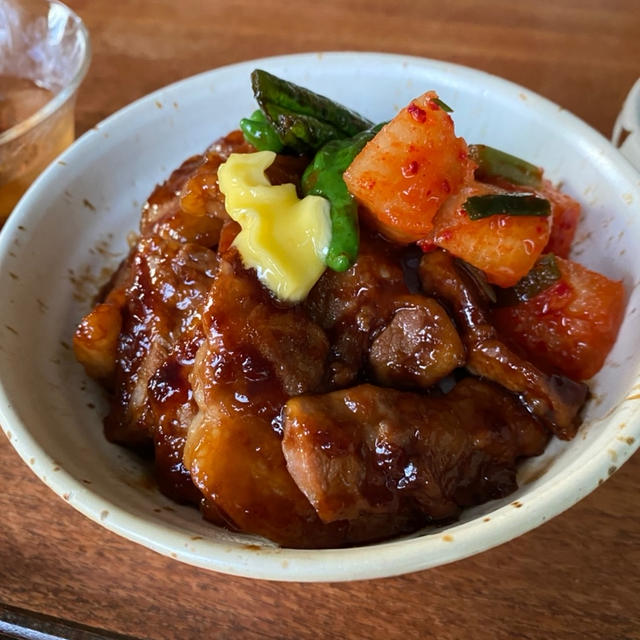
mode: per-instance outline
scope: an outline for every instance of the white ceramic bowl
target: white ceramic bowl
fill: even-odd
[[[169,86],[125,108],[83,136],[42,175],[21,201],[0,236],[0,423],[23,460],[56,493],[87,516],[120,535],[188,563],[236,575],[279,580],[346,580],[389,576],[436,566],[483,551],[532,529],[582,499],[623,463],[640,443],[640,352],[637,348],[640,262],[640,176],[604,138],[568,112],[523,88],[481,72],[446,63],[393,55],[354,53],[331,53],[288,56],[249,62],[214,70]],[[238,119],[254,109],[249,80],[250,71],[259,66],[337,99],[374,120],[388,119],[413,97],[432,87],[453,108],[457,131],[469,141],[488,143],[544,166],[548,175],[585,204],[574,256],[588,266],[624,282],[629,296],[625,319],[616,346],[592,385],[594,399],[589,402],[583,427],[573,442],[552,441],[544,455],[523,464],[519,473],[520,490],[507,498],[466,511],[458,523],[387,542],[358,548],[316,551],[283,549],[248,536],[232,534],[204,522],[195,509],[175,505],[152,487],[147,469],[135,455],[104,440],[101,421],[107,407],[102,394],[74,360],[69,345],[76,322],[89,309],[89,299],[126,251],[126,233],[137,228],[140,206],[152,189],[189,155],[202,151],[212,140],[238,125]]]

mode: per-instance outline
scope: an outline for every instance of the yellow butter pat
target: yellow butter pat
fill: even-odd
[[[325,270],[325,258],[331,237],[330,205],[323,197],[309,195],[299,200],[294,184],[271,185],[264,172],[274,162],[276,154],[268,150],[246,154],[233,154],[218,168],[218,181],[220,189],[225,197],[225,208],[230,217],[239,223],[242,229],[234,241],[246,268],[255,268],[260,281],[281,300],[296,301],[303,300]]]

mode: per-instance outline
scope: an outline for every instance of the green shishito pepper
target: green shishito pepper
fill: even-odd
[[[523,193],[500,193],[468,197],[463,206],[471,220],[477,220],[495,215],[526,216],[549,216],[551,209],[549,201],[533,194]]]
[[[240,121],[240,127],[248,141],[259,150],[281,151],[316,155],[302,178],[303,193],[322,196],[329,201],[332,230],[332,236],[325,261],[327,266],[337,271],[347,270],[356,261],[359,243],[357,204],[349,193],[342,177],[343,173],[363,147],[378,131],[382,125],[375,127],[365,118],[328,98],[256,68],[251,75],[252,90],[260,109]]]
[[[313,153],[329,141],[349,138],[372,126],[370,121],[345,107],[323,96],[273,75],[263,70],[257,69],[251,73],[251,81],[254,95],[266,120],[272,127],[283,146],[297,153]]]
[[[325,261],[328,267],[341,273],[353,265],[357,258],[359,243],[357,204],[353,196],[349,193],[343,178],[343,173],[369,140],[373,138],[383,125],[381,124],[361,132],[350,138],[330,141],[321,148],[305,171],[302,178],[302,189],[305,194],[318,195],[327,199],[330,204],[332,235]]]
[[[239,125],[244,135],[245,139],[260,151],[269,150],[279,153],[284,147],[277,133],[261,110],[258,109],[248,118],[241,119]]]
[[[481,181],[490,181],[497,178],[503,178],[515,184],[529,186],[536,188],[542,184],[543,173],[542,169],[515,156],[486,145],[478,144],[469,146],[469,154],[478,166],[475,172],[476,178]]]

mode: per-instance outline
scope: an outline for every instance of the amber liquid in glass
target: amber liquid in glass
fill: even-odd
[[[74,140],[73,100],[69,100],[46,119],[8,142],[0,142],[0,226],[8,216],[24,192],[46,166]],[[39,86],[32,81],[27,79],[0,75],[0,134],[18,124],[25,121],[47,103],[53,96],[52,92]]]

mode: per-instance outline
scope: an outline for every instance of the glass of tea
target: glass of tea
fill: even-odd
[[[24,192],[46,166],[74,140],[74,111],[76,92],[88,69],[90,58],[90,48],[88,32],[79,17],[67,7],[56,0],[0,0],[0,228]]]

